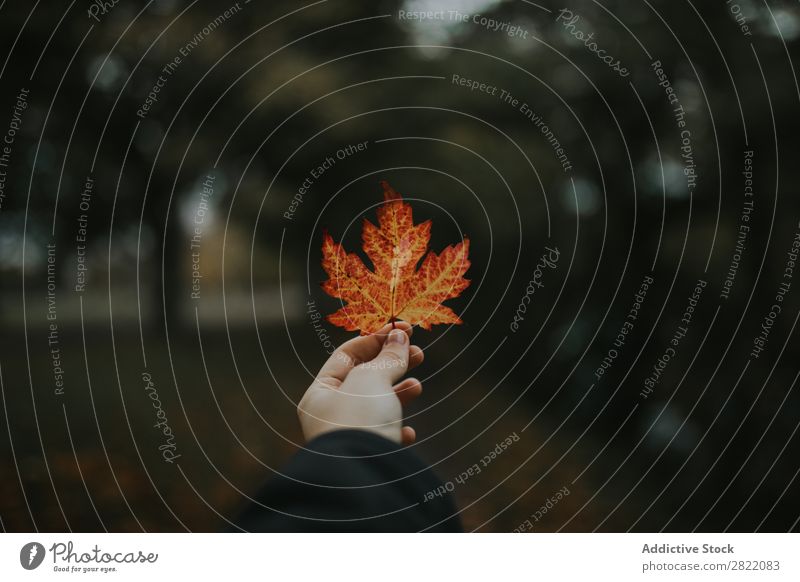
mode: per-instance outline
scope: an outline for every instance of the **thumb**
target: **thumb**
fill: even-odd
[[[384,343],[381,351],[378,356],[366,365],[374,369],[377,374],[384,378],[391,384],[397,382],[406,372],[408,368],[410,340],[406,332],[400,329],[393,329],[389,334]]]

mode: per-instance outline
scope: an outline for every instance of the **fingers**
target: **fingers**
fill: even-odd
[[[421,395],[422,391],[422,384],[417,378],[407,378],[398,383],[393,386],[393,390],[399,399],[402,405],[405,406]]]
[[[409,445],[413,444],[416,440],[416,432],[412,427],[408,426],[404,426],[401,430],[401,443],[404,445]]]
[[[422,394],[422,384],[417,378],[407,378],[395,385],[393,389],[403,407],[407,405]],[[409,426],[404,426],[401,430],[401,443],[405,446],[413,444],[416,440],[416,430]]]
[[[415,345],[411,345],[409,349],[409,361],[408,370],[413,369],[422,363],[424,359],[424,352],[420,347]]]
[[[407,371],[409,363],[410,341],[408,334],[402,329],[394,329],[388,335],[379,354],[372,360],[359,365],[359,368],[370,371],[374,378],[386,381],[391,385],[398,381]]]
[[[386,339],[393,328],[391,324],[387,324],[377,332],[373,334],[354,338],[344,343],[337,348],[322,367],[318,375],[319,380],[334,380],[334,385],[342,382],[350,370],[355,366],[374,359],[380,353]],[[408,338],[413,332],[413,328],[409,323],[402,321],[395,322],[395,328],[405,332]]]

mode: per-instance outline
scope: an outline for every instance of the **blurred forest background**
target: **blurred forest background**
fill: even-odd
[[[767,353],[742,368],[778,287],[798,222],[798,49],[800,6],[797,1],[726,2],[574,0],[565,7],[581,17],[575,24],[629,69],[627,78],[612,71],[558,19],[561,3],[519,0],[252,2],[121,1],[91,18],[93,2],[0,1],[0,134],[11,119],[20,90],[30,90],[11,156],[0,214],[0,467],[0,522],[5,531],[158,531],[219,529],[302,442],[293,407],[326,355],[314,313],[330,314],[338,303],[321,292],[320,244],[323,227],[356,252],[362,216],[373,219],[384,178],[414,203],[416,220],[433,219],[432,250],[470,236],[472,286],[452,304],[465,325],[414,334],[427,356],[419,372],[426,392],[409,412],[420,439],[415,448],[446,481],[457,477],[515,432],[520,441],[454,491],[467,529],[511,532],[566,486],[570,492],[534,524],[534,531],[779,530],[798,529],[798,409],[795,327],[799,292],[793,288],[770,334]],[[678,353],[650,398],[639,397],[643,381],[668,345],[698,278],[709,283]],[[719,298],[734,250],[742,211],[745,151],[753,151],[755,202],[751,230],[729,300]],[[686,112],[698,184],[688,189],[675,114],[651,64],[659,61]],[[628,343],[602,380],[595,376],[648,273],[654,280]],[[569,158],[566,172],[546,135],[511,102],[453,83],[453,74],[504,90],[541,116]],[[560,249],[559,267],[547,272],[518,333],[508,329],[546,245]],[[516,25],[526,34],[510,35],[472,20],[400,18],[400,11],[457,10]],[[164,462],[150,392],[155,389],[173,434],[179,462]],[[48,256],[55,272],[56,320],[48,319]],[[296,194],[313,170],[330,157],[336,159],[297,201]],[[54,387],[54,346],[63,372],[63,394]],[[323,322],[324,332],[337,345],[350,335]],[[365,142],[365,151],[336,157],[341,148]],[[88,206],[80,207],[88,177],[94,182]],[[78,254],[80,228],[86,230],[85,257]],[[161,77],[161,86],[148,111],[142,109]],[[190,246],[201,217],[199,250]]]

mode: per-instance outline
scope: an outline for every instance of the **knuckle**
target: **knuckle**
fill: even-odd
[[[340,347],[333,352],[332,357],[338,361],[351,368],[355,366],[355,362],[353,358],[344,350]]]

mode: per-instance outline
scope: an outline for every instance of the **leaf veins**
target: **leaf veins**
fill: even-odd
[[[377,212],[378,226],[365,219],[362,228],[362,248],[375,269],[370,271],[358,255],[346,252],[340,243],[335,243],[326,230],[323,234],[322,265],[329,277],[322,285],[323,291],[347,304],[327,317],[328,321],[349,331],[360,330],[362,335],[373,333],[389,322],[403,320],[428,330],[435,324],[459,324],[463,321],[448,307],[441,304],[444,300],[457,297],[471,282],[463,277],[470,265],[468,257],[469,239],[447,247],[439,254],[428,250],[431,227],[431,220],[415,225],[412,216],[412,208],[387,182],[382,182],[384,202]]]

